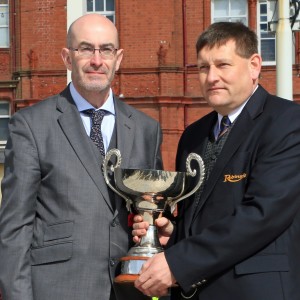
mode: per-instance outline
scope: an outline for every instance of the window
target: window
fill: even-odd
[[[248,25],[248,1],[246,0],[212,0],[212,18],[211,18],[213,23],[218,22],[224,21],[233,22],[241,22],[245,24],[246,25]]]
[[[115,22],[115,5],[114,0],[87,0],[86,3],[86,11],[89,12],[94,12],[99,13],[105,16],[111,20],[113,22]]]
[[[8,124],[10,117],[10,102],[8,101],[0,101],[0,148],[5,146],[8,136]]]
[[[9,13],[8,0],[0,0],[0,44],[0,48],[8,48],[10,44],[9,41]]]
[[[275,31],[271,31],[269,25],[276,20],[278,20],[276,12],[276,2],[272,1],[262,0],[264,1],[259,1],[258,6],[258,15],[257,19],[258,23],[258,29],[257,31],[259,43],[259,50],[263,60],[263,65],[275,65],[276,55],[276,44]]]

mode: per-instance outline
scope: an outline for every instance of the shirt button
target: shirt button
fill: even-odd
[[[110,264],[112,267],[115,266],[115,260],[114,259],[110,259]]]
[[[111,224],[112,227],[115,227],[119,225],[119,222],[116,220],[114,220]]]

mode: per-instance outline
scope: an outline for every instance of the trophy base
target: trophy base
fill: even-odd
[[[137,279],[139,275],[138,275],[142,267],[142,266],[149,257],[145,256],[128,256],[120,258],[121,264],[121,274],[117,276],[114,280],[115,283],[122,283],[124,284],[129,283],[133,283]]]
[[[117,276],[114,280],[115,283],[122,284],[133,284],[133,283],[138,277],[138,275],[136,274],[121,274]]]
[[[134,246],[128,251],[127,256],[120,258],[121,266],[121,274],[114,279],[115,283],[133,283],[138,277],[141,269],[146,260],[147,260],[154,255],[163,251],[163,249],[160,245],[157,235],[157,230],[154,225],[150,225],[147,231],[147,235],[141,239],[140,244]]]

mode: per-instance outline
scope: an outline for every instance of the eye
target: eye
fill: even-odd
[[[82,54],[89,54],[94,52],[94,48],[87,46],[82,46],[84,47],[80,47],[79,50]]]
[[[105,55],[111,55],[114,51],[114,49],[110,47],[103,47],[102,49],[101,47],[101,52]]]
[[[229,65],[230,67],[229,63],[221,63],[217,66],[220,68],[227,68]]]
[[[203,71],[201,72],[208,70],[209,66],[207,65],[199,65],[198,67],[199,71]]]

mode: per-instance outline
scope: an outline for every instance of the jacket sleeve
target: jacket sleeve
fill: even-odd
[[[156,129],[157,134],[156,135],[157,139],[156,137],[155,155],[155,169],[162,170],[163,168],[163,163],[161,151],[162,137],[162,131],[160,126],[158,122],[157,124]]]
[[[30,252],[33,230],[33,226],[36,209],[36,201],[41,177],[36,145],[30,129],[22,114],[16,113],[11,119],[9,126],[9,136],[5,152],[5,164],[4,177],[2,181],[2,202],[0,212],[0,286],[4,300],[33,300],[31,281],[31,275]]]

